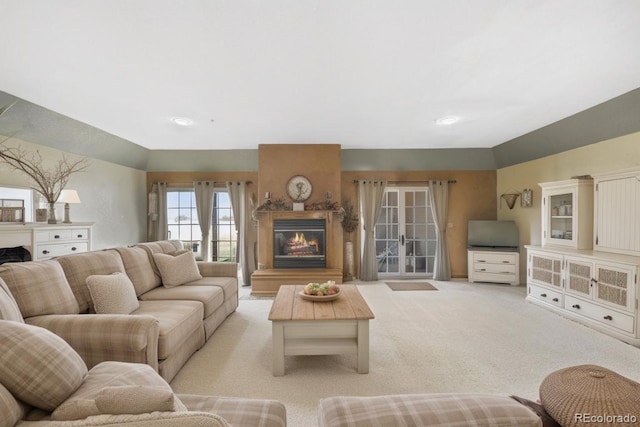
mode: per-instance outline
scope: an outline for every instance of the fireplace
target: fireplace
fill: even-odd
[[[274,244],[273,257],[273,268],[326,268],[326,223],[324,219],[280,219],[273,222],[273,240]]]

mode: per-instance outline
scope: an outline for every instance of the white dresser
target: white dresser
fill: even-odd
[[[26,224],[6,224],[0,225],[0,247],[4,248],[22,246],[29,250],[33,260],[43,260],[59,256],[90,251],[91,249],[93,223],[49,224],[30,223]]]
[[[511,251],[500,249],[488,249],[468,249],[468,278],[469,282],[483,282],[506,283],[513,285],[519,285],[519,254],[516,250]]]

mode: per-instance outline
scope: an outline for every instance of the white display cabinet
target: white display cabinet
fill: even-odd
[[[542,189],[542,245],[556,245],[578,249],[591,249],[593,245],[593,179],[571,179],[563,181],[544,183],[539,184]]]

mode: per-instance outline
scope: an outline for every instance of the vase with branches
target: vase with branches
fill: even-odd
[[[57,223],[55,212],[55,204],[61,192],[67,184],[70,176],[74,173],[85,170],[89,165],[89,160],[85,157],[74,160],[70,159],[63,154],[62,158],[49,166],[45,166],[42,156],[39,151],[30,152],[20,147],[10,147],[5,144],[7,138],[0,143],[0,159],[16,170],[24,173],[31,179],[32,183],[31,188],[35,191],[42,195],[48,204],[48,223]]]

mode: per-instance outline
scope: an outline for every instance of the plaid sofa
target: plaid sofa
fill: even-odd
[[[482,394],[443,393],[441,394],[405,394],[374,396],[334,396],[320,400],[318,408],[319,427],[381,427],[420,426],[447,427],[490,426],[539,427],[558,424],[543,424],[543,416],[511,397]]]
[[[194,352],[204,345],[218,327],[238,306],[237,263],[197,262],[197,268],[202,278],[177,286],[164,287],[162,276],[154,260],[154,253],[170,254],[183,249],[180,241],[156,241],[137,245],[63,256],[52,260],[6,264],[0,265],[0,278],[6,283],[18,306],[22,317],[26,323],[46,328],[65,339],[80,355],[90,368],[104,361],[113,360],[147,364],[156,369],[165,380],[170,381]],[[123,273],[132,281],[140,307],[130,314],[95,314],[93,302],[86,283],[89,276]]]
[[[66,341],[46,329],[23,323],[17,305],[12,299],[4,282],[0,279],[0,314],[13,320],[0,320],[0,427],[74,427],[79,426],[192,427],[286,427],[286,410],[283,404],[276,400],[174,394],[169,384],[148,364],[107,361],[88,369],[81,357]]]

